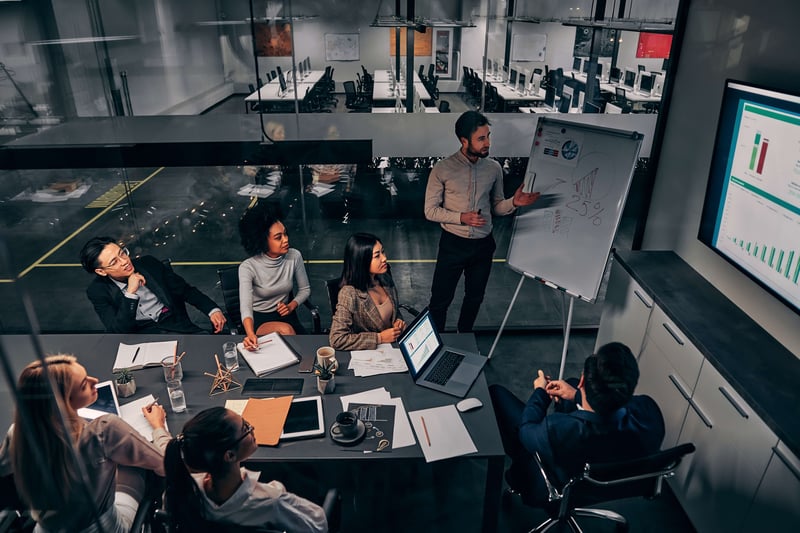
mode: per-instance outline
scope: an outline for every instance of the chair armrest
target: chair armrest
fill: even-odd
[[[341,515],[341,497],[337,489],[333,488],[327,491],[322,507],[325,513],[328,523],[328,527],[329,533],[335,533],[339,530]]]
[[[549,478],[538,452],[535,452],[534,457],[538,468],[545,482],[548,494],[548,502],[557,501],[563,499],[563,493],[559,492],[553,485]]]
[[[314,334],[318,334],[322,333],[321,325],[321,321],[320,314],[318,306],[314,305],[308,298],[303,304],[309,311],[312,317],[313,331]]]
[[[399,307],[404,310],[408,311],[415,318],[418,314],[419,316],[419,311],[412,307],[405,304],[399,304]]]

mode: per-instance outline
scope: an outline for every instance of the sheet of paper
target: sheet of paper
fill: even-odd
[[[409,415],[427,463],[429,462],[478,452],[459,414],[454,405],[447,405],[439,407],[410,412]]]
[[[242,415],[255,429],[256,442],[260,445],[267,445],[274,446],[278,444],[291,404],[293,396],[261,399],[249,398]]]
[[[351,351],[351,358],[349,366],[357,377],[363,377],[391,373],[407,372],[408,368],[399,349],[392,347],[390,343],[379,344],[376,350],[357,350]]]
[[[152,393],[146,396],[135,400],[126,404],[120,406],[120,417],[130,424],[135,429],[145,438],[149,441],[153,442],[152,428],[142,412],[142,408],[151,404],[156,401]]]
[[[233,411],[241,416],[243,413],[249,399],[237,400],[229,400],[231,399],[225,401],[225,407],[230,410]]]
[[[388,405],[395,405],[394,440],[392,444],[393,449],[414,445],[416,441],[403,403],[402,398],[390,398],[390,393],[384,388],[378,388],[347,396],[341,397],[343,410],[347,410],[350,403],[370,403]]]

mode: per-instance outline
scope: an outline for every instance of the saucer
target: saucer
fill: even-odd
[[[366,436],[366,427],[362,421],[358,420],[356,425],[358,430],[355,436],[351,437],[344,437],[340,435],[336,435],[334,432],[334,428],[338,428],[339,424],[336,421],[331,427],[329,433],[332,440],[339,444],[347,446],[354,445],[360,442]]]

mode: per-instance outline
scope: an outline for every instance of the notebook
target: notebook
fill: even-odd
[[[407,328],[398,342],[412,378],[417,385],[460,397],[465,396],[480,373],[487,359],[479,354],[449,347],[444,345],[427,308],[425,308]]]

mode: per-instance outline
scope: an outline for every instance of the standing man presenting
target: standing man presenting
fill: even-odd
[[[521,185],[512,198],[504,198],[502,167],[495,161],[488,158],[490,143],[490,124],[485,116],[475,111],[466,111],[455,122],[455,133],[461,144],[461,150],[434,165],[427,184],[424,210],[427,220],[440,223],[442,229],[429,306],[432,317],[439,331],[444,331],[447,310],[454,297],[455,289],[463,272],[465,280],[465,293],[457,326],[458,332],[471,332],[483,298],[491,269],[493,254],[496,247],[492,234],[492,214],[499,216],[511,214],[517,207],[532,205],[539,197],[539,193],[524,193]]]

